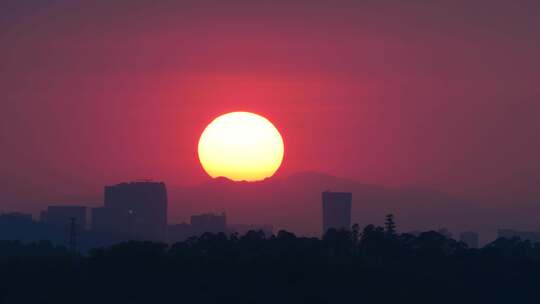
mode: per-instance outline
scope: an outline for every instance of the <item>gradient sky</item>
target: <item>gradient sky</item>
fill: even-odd
[[[5,0],[0,2],[0,208],[24,210],[61,196],[101,192],[102,185],[140,178],[163,180],[170,185],[196,184],[208,178],[198,162],[196,150],[199,135],[211,120],[222,113],[239,110],[256,112],[269,118],[284,135],[286,157],[278,176],[306,170],[323,172],[373,184],[428,187],[459,195],[488,199],[508,204],[518,201],[540,201],[540,118],[540,6],[537,1],[294,1],[33,1]]]

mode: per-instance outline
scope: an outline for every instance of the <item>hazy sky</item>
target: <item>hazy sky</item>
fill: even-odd
[[[239,110],[252,111],[268,117],[284,135],[286,154],[279,176],[307,169],[382,185],[416,185],[474,197],[492,197],[505,201],[540,201],[540,17],[539,1],[207,1],[33,1],[5,0],[0,2],[0,209],[24,208],[59,196],[101,192],[102,185],[140,178],[162,179],[170,185],[195,184],[207,178],[199,165],[196,150],[198,137],[208,122],[221,113]]]

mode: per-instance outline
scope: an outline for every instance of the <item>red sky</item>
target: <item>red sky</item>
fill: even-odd
[[[318,171],[374,184],[427,187],[471,197],[487,197],[508,204],[517,201],[540,201],[540,101],[540,5],[535,1],[318,1],[7,1],[0,3],[0,208],[26,210],[62,196],[101,192],[102,185],[140,178],[154,178],[172,185],[195,184],[207,179],[196,158],[197,137],[216,115],[237,110],[251,111],[268,117],[282,131],[287,151],[279,174],[286,175],[303,170]]]

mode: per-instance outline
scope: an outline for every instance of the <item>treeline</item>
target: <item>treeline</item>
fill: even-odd
[[[538,303],[538,279],[540,275],[540,245],[517,239],[500,239],[480,249],[468,249],[464,243],[456,241],[436,232],[426,232],[417,236],[397,233],[393,224],[387,222],[386,227],[367,226],[361,231],[356,224],[351,231],[329,230],[322,239],[299,237],[285,230],[269,238],[259,231],[251,231],[245,235],[208,234],[169,246],[165,244],[148,242],[128,242],[91,251],[87,256],[81,256],[46,242],[32,244],[4,241],[0,242],[0,303],[273,303],[510,303]]]

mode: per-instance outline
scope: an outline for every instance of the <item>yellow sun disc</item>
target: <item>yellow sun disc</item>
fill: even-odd
[[[280,166],[284,156],[284,145],[283,140],[279,132],[269,120],[259,115],[247,112],[233,112],[219,116],[206,127],[201,136],[198,145],[198,156],[204,170],[212,177],[225,177],[235,181],[258,181],[272,176]]]

